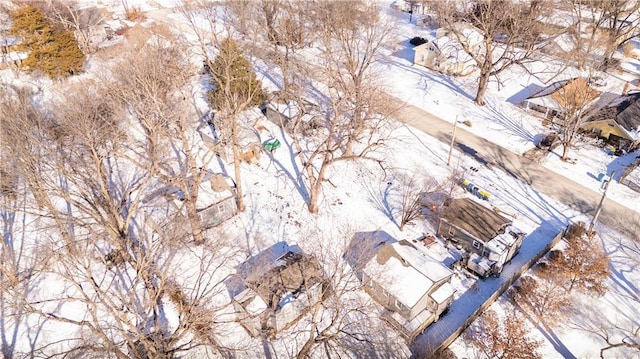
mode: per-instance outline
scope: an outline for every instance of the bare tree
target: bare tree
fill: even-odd
[[[293,58],[297,50],[304,47],[314,39],[314,34],[312,18],[312,12],[308,11],[309,3],[287,0],[263,0],[239,4],[233,1],[228,5],[234,15],[237,22],[250,23],[254,29],[253,36],[246,46],[250,48],[252,53],[258,54],[265,61],[273,62],[280,70],[282,77],[281,86],[284,93],[295,92],[296,80],[298,74],[297,67],[301,65],[301,61]],[[266,40],[270,46],[265,46],[265,33]]]
[[[533,359],[542,357],[539,351],[542,343],[541,341],[530,338],[529,331],[524,320],[513,312],[505,314],[505,318],[500,318],[492,309],[486,312],[465,331],[465,338],[475,347],[482,357],[491,358]]]
[[[572,22],[565,31],[573,43],[574,49],[569,56],[581,70],[589,61],[595,49],[600,48],[604,45],[602,37],[599,33],[604,22],[604,13],[598,9],[597,2],[585,1],[567,1],[567,5],[572,14]]]
[[[227,38],[217,45],[219,52],[214,61],[209,63],[210,73],[213,78],[214,87],[209,94],[209,102],[216,111],[215,120],[220,128],[229,134],[230,142],[233,152],[234,169],[236,186],[237,206],[239,211],[244,211],[243,190],[241,172],[241,164],[240,147],[241,143],[239,114],[248,109],[260,105],[264,100],[264,95],[260,83],[257,79],[249,63],[242,55],[236,43],[231,38]]]
[[[309,309],[309,320],[294,328],[285,336],[295,341],[295,357],[299,359],[313,358],[319,356],[330,358],[347,356],[351,353],[357,353],[364,357],[378,357],[381,353],[390,358],[400,358],[406,356],[406,349],[402,351],[402,341],[397,338],[394,333],[387,333],[388,329],[386,325],[379,317],[377,305],[362,289],[362,285],[355,273],[355,269],[367,263],[370,253],[366,250],[359,253],[350,253],[349,263],[354,266],[353,269],[343,257],[345,246],[326,246],[327,241],[316,241],[312,249],[323,266],[325,276],[328,280],[329,285],[323,293],[322,300]],[[349,238],[347,234],[342,238]]]
[[[311,69],[303,87],[296,88],[296,93],[287,95],[299,110],[291,120],[291,134],[293,138],[293,146],[302,165],[301,177],[308,192],[308,208],[311,213],[316,213],[323,185],[330,167],[336,162],[362,158],[374,158],[369,156],[375,148],[381,145],[384,137],[380,130],[384,124],[385,112],[380,89],[371,78],[372,66],[376,59],[389,29],[376,14],[375,5],[368,5],[358,2],[345,3],[319,2],[314,9],[315,19],[323,29],[322,52],[317,69]],[[322,91],[314,90],[315,86],[312,81],[315,77],[326,83],[328,88]],[[313,95],[309,96],[302,91],[310,90]]]
[[[380,117],[388,114],[389,110],[377,79],[377,72],[374,67],[383,46],[389,41],[394,27],[394,23],[381,17],[380,12],[375,3],[371,4],[363,2],[326,2],[317,7],[315,20],[322,34],[321,39],[323,53],[321,70],[322,82],[328,86],[333,95],[341,99],[341,109],[349,115],[346,132],[345,156],[353,156],[355,144],[366,139],[368,130]]]
[[[573,146],[584,123],[592,112],[594,101],[599,97],[600,93],[589,86],[590,76],[586,79],[579,77],[570,80],[566,80],[562,87],[555,92],[552,96],[559,105],[560,108],[558,116],[560,120],[560,139],[563,149],[561,159],[564,161],[568,160],[569,150]]]
[[[536,325],[541,322],[553,326],[566,312],[571,305],[571,301],[562,285],[553,280],[547,279],[536,279],[531,276],[524,276],[519,280],[519,284],[510,291],[511,298],[527,312],[533,316],[533,320]]]
[[[610,277],[609,260],[601,246],[587,236],[584,223],[578,223],[571,226],[565,237],[567,247],[563,250],[552,251],[549,257],[547,271],[549,277],[568,285],[567,291],[570,293],[575,287],[584,292],[598,296],[603,296],[607,290],[606,280]]]
[[[145,138],[143,146],[134,153],[141,168],[146,168],[166,185],[177,187],[182,200],[181,205],[186,213],[191,235],[196,243],[203,243],[202,224],[197,207],[200,185],[205,180],[207,166],[216,156],[212,151],[201,153],[194,142],[195,130],[198,119],[190,105],[194,95],[188,85],[188,80],[192,73],[189,65],[184,58],[177,42],[171,48],[160,45],[146,45],[135,54],[131,54],[116,66],[114,73],[115,81],[104,81],[111,93],[127,110],[141,128]]]
[[[26,214],[30,206],[29,200],[26,194],[26,183],[17,170],[17,163],[13,157],[12,140],[9,136],[13,134],[14,127],[9,125],[9,120],[5,116],[20,116],[20,114],[12,111],[6,111],[15,105],[14,101],[4,90],[0,89],[1,98],[0,113],[0,125],[3,129],[0,133],[0,223],[2,230],[2,241],[0,241],[0,318],[0,351],[5,359],[20,355],[17,348],[21,337],[20,333],[25,331],[25,320],[28,315],[24,309],[27,302],[27,296],[36,285],[39,272],[46,266],[47,260],[43,252],[32,250],[32,241],[29,236],[25,236],[25,227],[30,222],[30,218]]]
[[[604,311],[592,308],[585,308],[580,315],[575,317],[572,321],[572,327],[593,335],[601,341],[600,357],[629,357],[640,353],[640,324],[632,317],[628,317],[625,313],[636,313],[640,307],[640,298],[627,287],[631,283],[619,282],[620,290],[616,295],[625,300],[618,302],[617,312],[623,315],[614,315],[609,311]],[[623,272],[625,268],[636,268],[640,263],[640,245],[634,237],[627,237],[615,234],[608,238],[616,244],[616,250],[608,254],[611,259],[613,270]],[[638,228],[626,228],[636,233]],[[613,286],[611,290],[618,289]],[[621,219],[621,222],[629,223]]]
[[[604,42],[606,45],[603,58],[602,68],[606,69],[611,66],[611,62],[614,52],[619,48],[640,35],[640,3],[632,0],[614,0],[610,1],[600,1],[596,2],[599,6],[602,13],[602,24],[604,29],[606,41]]]
[[[400,177],[400,186],[399,190],[400,204],[400,223],[399,228],[402,232],[406,224],[410,223],[418,218],[422,216],[423,206],[422,202],[425,196],[440,190],[440,187],[438,183],[435,179],[430,177],[420,181],[414,177],[407,175]]]
[[[542,2],[525,3],[506,0],[483,0],[470,2],[457,0],[433,1],[429,4],[430,11],[434,13],[440,24],[450,32],[463,51],[472,59],[479,69],[478,86],[474,102],[479,105],[484,105],[484,98],[490,79],[495,78],[499,80],[500,74],[514,65],[525,66],[530,62],[535,61],[537,50],[543,45],[540,26],[537,19],[544,10]]]
[[[130,79],[136,82],[139,98],[130,93],[129,102],[119,101],[103,89],[113,87],[106,83],[77,83],[78,88],[70,88],[55,98],[62,102],[46,104],[53,110],[50,115],[37,112],[27,93],[16,91],[1,106],[2,113],[16,116],[3,117],[3,130],[25,143],[16,144],[11,152],[2,152],[14,160],[16,172],[25,181],[25,198],[35,198],[35,206],[23,209],[23,213],[36,220],[34,225],[21,230],[25,237],[43,238],[37,249],[46,255],[46,271],[39,271],[34,279],[39,283],[56,283],[60,285],[33,292],[17,309],[48,322],[62,324],[72,329],[43,339],[51,342],[33,346],[35,355],[99,357],[106,353],[120,358],[167,357],[204,345],[220,352],[215,325],[223,320],[214,319],[219,308],[213,306],[213,298],[223,289],[225,262],[234,257],[222,236],[208,242],[197,252],[185,248],[193,236],[183,231],[185,212],[166,196],[169,183],[165,181],[175,162],[163,160],[165,144],[172,143],[180,156],[191,151],[181,146],[180,134],[174,131],[178,125],[175,119],[158,117],[171,114],[169,106],[166,113],[142,112],[145,104],[134,102],[146,100],[149,109],[169,101],[173,93],[152,91],[152,86],[165,86],[139,74]],[[175,186],[187,189],[191,183],[188,173],[176,176]],[[201,264],[197,271],[180,270],[181,260]],[[143,121],[153,121],[159,126],[145,133]],[[168,62],[162,62],[163,70],[170,68]],[[138,116],[126,116],[125,109],[132,113]],[[166,315],[174,307],[174,317]],[[66,308],[77,308],[79,313]]]
[[[102,24],[106,18],[106,13],[97,7],[82,7],[74,0],[69,1],[55,0],[49,0],[44,7],[46,14],[56,22],[61,24],[66,28],[74,32],[81,50],[86,55],[94,53],[97,49],[96,36]]]
[[[264,102],[265,98],[261,83],[256,77],[250,63],[243,55],[242,50],[231,36],[232,32],[228,15],[226,23],[221,20],[218,11],[217,4],[196,1],[192,3],[183,2],[182,13],[189,22],[191,28],[197,35],[199,47],[210,76],[212,88],[209,93],[208,99],[211,106],[215,111],[214,123],[225,135],[224,144],[231,147],[233,154],[234,172],[236,187],[237,207],[239,211],[244,211],[241,159],[240,116],[242,112],[260,105]],[[197,22],[198,15],[204,13],[209,22],[204,28]],[[226,36],[220,36],[221,28],[226,29]],[[209,49],[209,43],[215,47],[214,52]]]

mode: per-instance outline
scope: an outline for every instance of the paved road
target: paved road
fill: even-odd
[[[473,152],[473,157],[480,161],[501,169],[507,173],[526,182],[541,193],[572,207],[582,213],[593,214],[601,198],[601,194],[579,184],[507,149],[475,135],[459,127],[456,131],[455,147],[459,150],[466,153]],[[403,122],[448,144],[451,140],[452,130],[452,124],[417,107],[405,103],[401,100],[390,96],[389,103],[398,110],[391,115]],[[640,214],[612,200],[607,197],[598,221],[611,227],[624,230],[626,234],[636,238],[640,238]],[[469,106],[475,106],[470,101]]]

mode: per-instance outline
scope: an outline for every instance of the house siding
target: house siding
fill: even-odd
[[[632,140],[626,132],[627,131],[622,130],[618,124],[613,120],[607,120],[603,121],[594,121],[585,123],[581,128],[585,131],[598,133],[599,136],[608,139],[612,134],[621,138]]]
[[[398,298],[388,293],[384,288],[371,278],[364,273],[363,274],[363,282],[365,291],[377,302],[382,305],[387,309],[396,312],[406,319],[409,320],[413,319],[424,307],[420,308],[420,303],[423,301],[424,297],[420,299],[416,305],[412,308],[410,308],[401,303],[398,303]]]
[[[429,293],[425,293],[416,304],[413,308],[410,309],[408,317],[404,317],[406,318],[404,319],[411,320],[414,318],[421,312],[426,308],[430,311],[434,312],[435,311],[430,308],[434,308],[434,305],[429,305],[429,303],[434,301],[430,298]]]
[[[438,235],[458,243],[464,247],[468,251],[477,253],[482,256],[484,252],[485,243],[481,241],[470,235],[461,230],[458,226],[453,225],[445,220],[441,220],[439,226],[438,231]],[[474,247],[474,241],[478,245]]]

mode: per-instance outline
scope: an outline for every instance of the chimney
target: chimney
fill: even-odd
[[[630,84],[631,86],[630,82],[626,81],[628,82],[625,82],[623,89],[621,94],[624,96],[625,94],[626,96],[629,90]]]

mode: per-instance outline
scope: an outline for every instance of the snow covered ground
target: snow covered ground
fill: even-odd
[[[446,164],[448,145],[403,124],[391,122],[390,139],[381,155],[389,171],[383,172],[377,164],[364,162],[345,162],[332,167],[328,176],[332,184],[325,187],[319,215],[310,215],[306,209],[304,190],[297,181],[297,171],[287,139],[278,128],[270,127],[268,135],[279,139],[285,145],[271,155],[263,155],[257,165],[245,165],[243,169],[248,210],[207,234],[212,236],[224,234],[237,239],[242,252],[250,256],[282,240],[311,252],[318,250],[317,242],[327,242],[339,248],[345,244],[349,233],[356,231],[385,230],[397,239],[414,239],[435,230],[429,222],[420,220],[401,232],[397,226],[402,174],[409,174],[415,178],[434,177],[443,182],[451,174]],[[397,38],[386,51],[386,58],[379,64],[388,92],[412,104],[435,114],[449,122],[468,120],[473,124],[467,130],[501,145],[519,154],[533,147],[536,136],[547,131],[538,119],[514,106],[527,95],[531,84],[543,85],[541,81],[516,68],[504,75],[500,87],[492,83],[487,94],[487,106],[479,107],[472,103],[475,87],[474,77],[452,78],[412,65],[412,51],[407,39],[412,37],[433,35],[431,30],[416,27],[400,15],[397,27]],[[570,221],[586,220],[586,216],[540,193],[526,184],[498,171],[483,170],[469,175],[469,179],[481,187],[490,189],[493,195],[490,204],[510,213],[515,213],[517,226],[531,235],[526,240],[531,240],[557,232]],[[640,304],[637,283],[640,283],[640,269],[624,260],[622,251],[631,239],[621,237],[606,227],[597,227],[601,232],[604,248],[611,254],[613,274],[609,282],[610,290],[604,297],[593,300],[586,299],[581,313],[604,313],[621,325],[637,323]],[[579,159],[575,165],[560,161],[557,153],[549,154],[545,166],[595,190],[600,189],[597,173],[621,172],[621,168],[634,160],[637,153],[613,158],[601,149],[588,144],[573,150],[571,157]],[[543,350],[544,357],[598,357],[602,342],[566,324],[550,333],[538,328],[531,328],[532,335],[546,340]],[[607,192],[610,198],[640,213],[639,195],[614,181]],[[172,8],[178,3],[172,0],[129,0],[128,5],[144,11],[153,11],[161,7]],[[471,289],[475,281],[459,271],[454,280],[458,298]],[[97,4],[122,14],[123,2],[115,0],[93,0]],[[473,356],[461,338],[452,347],[461,356]],[[547,80],[555,72],[557,64],[541,64],[541,76]],[[246,357],[268,356],[261,344],[256,341],[254,349],[247,351]],[[29,81],[5,70],[1,77],[7,81]],[[239,327],[234,327],[238,336],[229,341],[252,340]],[[471,158],[461,157],[462,167],[482,167]],[[501,299],[493,305],[507,311],[509,304]],[[288,343],[276,342],[272,347],[286,350]],[[622,88],[621,82],[611,79],[611,89]],[[465,195],[461,188],[455,188],[456,195]],[[230,170],[211,166],[212,171]]]

